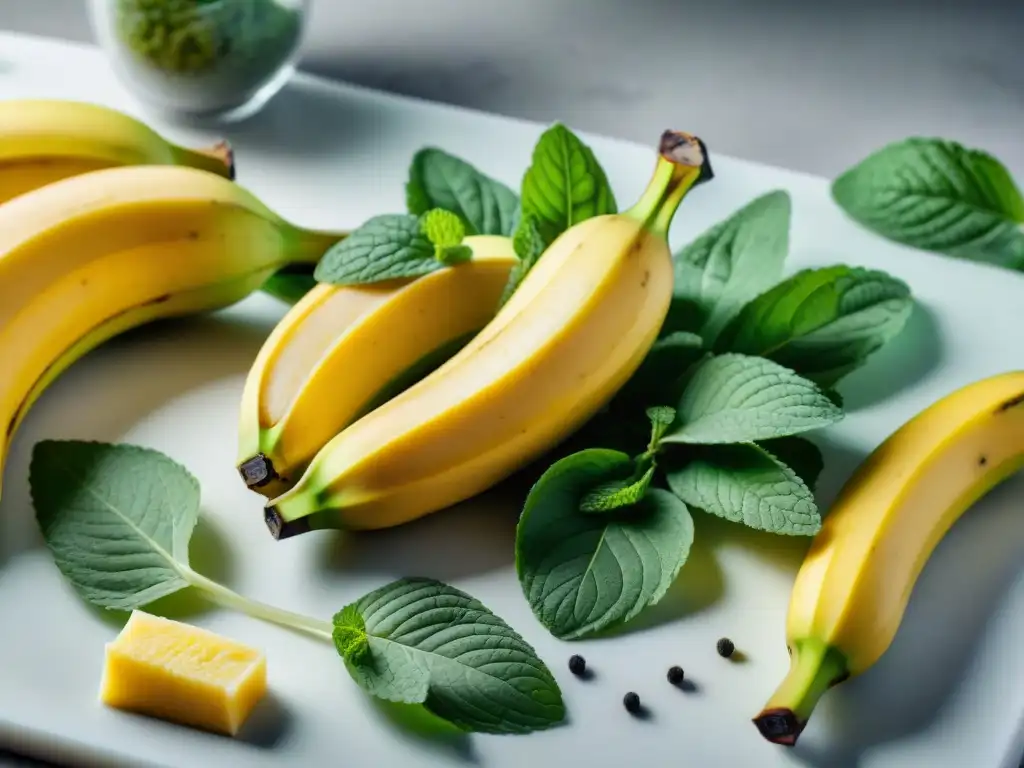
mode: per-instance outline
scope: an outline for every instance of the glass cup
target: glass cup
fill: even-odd
[[[149,107],[169,113],[198,119],[233,122],[256,113],[283,87],[295,69],[303,37],[309,0],[90,0],[90,18],[96,37],[126,88]]]

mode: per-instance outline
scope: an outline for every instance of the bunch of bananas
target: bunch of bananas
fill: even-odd
[[[245,384],[240,413],[238,471],[247,486],[267,497],[263,519],[274,537],[283,538],[318,528],[380,529],[412,520],[483,492],[568,437],[602,407],[633,374],[657,337],[669,307],[673,278],[666,230],[687,190],[712,176],[703,142],[685,133],[665,132],[651,183],[632,209],[579,222],[559,236],[503,305],[503,295],[517,261],[510,238],[476,234],[464,240],[472,258],[419,276],[360,286],[319,284],[296,292],[283,285],[269,288],[295,302],[260,350]],[[0,384],[0,469],[16,428],[44,389],[77,359],[116,334],[159,318],[214,310],[237,302],[294,265],[315,263],[348,233],[315,231],[285,221],[234,181],[233,157],[226,143],[204,151],[176,146],[139,122],[114,110],[74,102],[25,100],[0,103],[0,342],[6,369]],[[842,491],[812,545],[794,585],[787,626],[791,671],[755,722],[766,739],[793,745],[825,690],[873,665],[893,640],[917,576],[947,529],[984,492],[1024,465],[1024,372],[1010,372],[971,384],[943,398],[901,427],[866,460]]]
[[[0,380],[0,471],[16,429],[40,394],[72,363],[109,338],[153,320],[215,310],[233,304],[261,287],[274,272],[293,264],[313,264],[347,233],[311,231],[285,221],[234,181],[233,157],[227,143],[205,151],[177,146],[126,114],[95,105],[59,100],[9,100],[0,104],[0,346],[4,351],[4,375]]]

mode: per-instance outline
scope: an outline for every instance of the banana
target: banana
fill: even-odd
[[[260,287],[271,273],[292,263],[313,262],[346,234],[306,230],[284,221],[238,184],[203,170],[169,165],[116,167],[68,178],[22,195],[0,206],[0,354],[6,371],[0,381],[0,470],[11,440],[32,404],[52,381],[73,362],[114,335],[159,318],[215,310],[237,302]]]
[[[13,99],[0,101],[0,203],[55,181],[96,170],[129,165],[180,165],[199,168],[233,180],[235,172],[231,146],[223,141],[208,149],[189,149],[170,142],[143,123],[119,111],[90,103],[56,99]]]
[[[765,738],[781,745],[794,746],[822,694],[829,688],[870,668],[889,647],[899,627],[915,583],[930,555],[952,524],[985,493],[1024,466],[1024,371],[1014,371],[976,381],[940,399],[901,426],[868,457],[843,487],[810,547],[795,580],[787,615],[786,634],[791,660],[789,672],[754,722]]]
[[[592,416],[633,373],[654,341],[666,315],[672,291],[673,266],[665,235],[676,209],[693,185],[712,176],[701,140],[686,134],[665,132],[654,177],[638,203],[623,214],[597,216],[574,225],[555,240],[492,320],[460,351],[419,382],[353,423],[319,451],[296,485],[266,505],[263,516],[272,535],[281,539],[316,528],[382,528],[401,524],[480,493],[542,454]]]
[[[472,260],[418,277],[360,286],[317,285],[289,311],[265,342],[248,376],[243,394],[240,427],[239,473],[249,487],[272,498],[288,488],[321,447],[352,422],[427,374],[458,350],[494,316],[516,258],[510,238],[484,235],[467,237],[462,243],[473,250]]]

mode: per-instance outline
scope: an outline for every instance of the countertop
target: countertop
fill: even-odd
[[[301,66],[309,71],[382,89],[539,121],[562,120],[578,128],[640,141],[669,126],[699,133],[718,152],[831,177],[884,143],[913,134],[941,135],[991,152],[1015,168],[1024,165],[1020,128],[1024,121],[1024,4],[993,0],[953,3],[942,0],[866,0],[844,4],[794,0],[716,0],[715,4],[683,0],[522,0],[499,3],[494,0],[376,0],[370,5],[352,0],[314,0]],[[86,41],[92,39],[83,0],[0,0],[0,28]],[[36,766],[0,752],[0,767]]]

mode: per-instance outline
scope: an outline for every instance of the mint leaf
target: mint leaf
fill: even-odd
[[[903,244],[960,258],[982,261],[1024,270],[1024,199],[1007,170],[998,160],[983,151],[969,149],[955,142],[934,138],[916,137],[884,146],[836,178],[831,187],[832,198],[854,221],[884,237]]]
[[[674,256],[675,274],[673,299],[663,332],[694,331],[711,343],[734,314],[746,303],[778,281],[788,252],[791,203],[788,192],[777,190],[757,198],[708,230]]]
[[[545,247],[551,243],[563,232],[575,224],[593,217],[617,212],[617,204],[606,175],[591,149],[563,124],[555,123],[541,135],[534,149],[531,165],[525,173],[522,183],[522,208],[524,216],[533,216]]]
[[[821,519],[811,491],[795,472],[762,448],[749,444],[703,446],[678,468],[667,464],[666,475],[671,491],[687,504],[733,522],[742,523],[752,528],[777,534],[811,536],[820,529]]]
[[[628,454],[604,449],[587,449],[556,462],[545,472],[530,491],[517,529],[516,566],[523,591],[537,619],[554,635],[562,639],[576,639],[630,619],[663,597],[688,556],[693,537],[693,523],[686,506],[668,492],[652,487],[639,502],[620,513],[590,514],[579,511],[580,501],[591,488],[632,470],[633,463]]]
[[[406,186],[407,208],[411,214],[418,216],[436,208],[447,210],[459,216],[465,224],[469,234],[512,235],[519,198],[509,187],[482,173],[468,163],[437,148],[427,147],[417,152],[412,161]]]
[[[198,518],[200,492],[197,480],[183,467],[157,451],[139,447],[88,442],[44,440],[34,446],[29,473],[30,490],[40,530],[59,570],[84,600],[101,607],[126,610],[139,608],[189,586],[188,543]]]
[[[345,660],[354,664],[364,663],[369,652],[369,642],[365,622],[356,605],[352,604],[344,608],[334,616],[333,621],[332,639],[339,654]]]
[[[838,380],[864,363],[866,359],[902,330],[912,310],[910,291],[905,283],[883,272],[845,266],[803,270],[748,303],[716,339],[716,350],[768,357],[825,387],[833,386]]]
[[[683,394],[678,407],[680,426],[662,437],[662,443],[715,444],[749,442],[792,435],[822,427],[840,420],[843,413],[818,386],[793,372],[767,359],[730,353],[710,358],[696,369]]]
[[[461,244],[466,234],[465,226],[459,216],[447,210],[436,208],[429,211],[420,218],[420,227],[422,232],[435,246],[446,247],[457,246]]]
[[[421,230],[420,220],[416,216],[387,214],[371,218],[347,237],[330,248],[317,265],[314,275],[319,282],[346,285],[366,284],[397,278],[421,276],[441,268],[442,264],[435,257],[435,246]]]
[[[654,460],[648,456],[637,462],[635,473],[625,480],[614,480],[603,483],[586,493],[580,503],[580,512],[608,512],[637,504],[643,499],[653,479],[656,468]]]
[[[512,269],[499,305],[504,305],[539,259],[545,249],[545,244],[538,229],[536,218],[530,214],[524,214],[519,220],[513,239],[513,247],[519,261]]]
[[[820,449],[812,442],[804,438],[795,436],[759,441],[758,445],[794,471],[812,491],[815,489],[817,481],[824,466],[824,462]]]
[[[302,264],[280,270],[269,277],[261,287],[262,291],[287,304],[295,304],[318,284],[313,275],[313,269],[311,265]]]
[[[336,644],[353,679],[371,695],[389,701],[420,704],[464,730],[492,733],[524,733],[547,728],[564,720],[565,710],[558,684],[531,646],[501,619],[464,592],[432,579],[412,578],[396,581],[372,592],[342,610],[334,618]],[[366,651],[352,653],[364,641]]]
[[[705,356],[702,339],[695,334],[684,332],[675,332],[655,341],[637,370],[615,396],[615,401],[646,406],[657,402],[676,401],[681,393],[681,381],[694,365]]]

